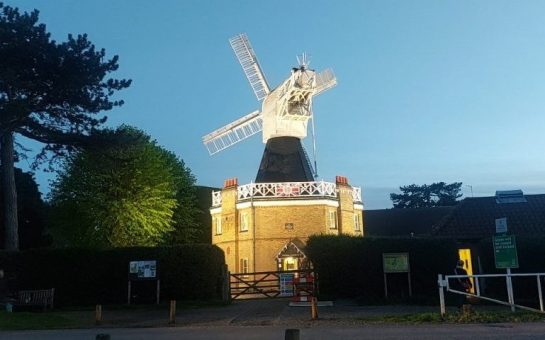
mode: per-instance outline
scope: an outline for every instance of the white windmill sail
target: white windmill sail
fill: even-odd
[[[235,121],[204,136],[203,141],[208,150],[210,155],[217,153],[261,131],[262,131],[262,117],[260,112],[257,110]]]
[[[262,100],[261,112],[255,111],[203,137],[203,141],[211,156],[261,131],[264,144],[275,137],[295,137],[301,140],[307,137],[307,121],[312,120],[314,170],[316,174],[316,153],[314,127],[314,118],[312,110],[312,101],[313,97],[335,86],[338,82],[331,68],[318,73],[308,68],[310,61],[306,52],[299,59],[299,68],[292,68],[290,76],[278,86],[271,90],[265,78],[253,49],[246,35],[242,33],[228,40],[231,46],[258,100]]]
[[[337,82],[336,78],[332,70],[330,69],[326,69],[316,75],[316,89],[314,95],[315,96],[335,86],[336,86]]]
[[[228,40],[232,47],[255,94],[258,100],[265,98],[270,91],[269,87],[259,64],[256,56],[245,33],[242,33]]]

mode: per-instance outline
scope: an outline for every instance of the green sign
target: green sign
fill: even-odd
[[[497,269],[515,268],[519,268],[515,236],[513,235],[504,235],[502,236],[497,236],[493,238],[494,248],[495,264]]]
[[[396,273],[409,272],[409,253],[383,253],[383,265],[384,273]]]

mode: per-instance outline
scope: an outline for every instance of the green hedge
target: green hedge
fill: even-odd
[[[185,245],[176,247],[148,248],[141,247],[106,250],[78,249],[47,249],[31,250],[14,253],[0,252],[0,268],[4,268],[9,275],[15,273],[17,278],[11,284],[13,290],[56,288],[55,304],[60,305],[86,305],[100,303],[125,303],[127,298],[128,262],[136,260],[157,260],[159,275],[161,282],[161,300],[171,299],[184,300],[197,299],[208,300],[221,298],[222,268],[225,262],[223,253],[219,248],[209,245]],[[154,283],[137,282],[133,285],[135,294],[145,295],[153,301],[155,289]]]
[[[437,290],[437,274],[450,274],[457,263],[457,250],[455,242],[441,239],[397,238],[367,238],[344,236],[313,236],[308,240],[307,253],[319,276],[320,294],[329,298],[358,298],[365,302],[384,302],[384,283],[382,261],[382,253],[408,252],[410,265],[412,289],[415,302],[435,301],[438,295]],[[408,283],[406,274],[388,274],[389,301],[408,301]]]

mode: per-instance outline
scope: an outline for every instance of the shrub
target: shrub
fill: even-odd
[[[221,298],[222,268],[225,262],[223,253],[219,248],[209,245],[184,245],[175,247],[147,248],[143,247],[127,248],[119,248],[108,250],[100,250],[73,248],[59,249],[42,249],[17,252],[0,252],[0,261],[8,274],[15,273],[16,279],[12,284],[12,290],[55,288],[55,304],[60,305],[86,305],[100,303],[125,303],[127,299],[128,265],[130,261],[141,260],[157,260],[159,276],[161,283],[161,299],[190,300],[194,299],[209,300]],[[151,283],[135,282],[134,286],[135,290],[149,288],[145,295],[150,295],[153,302],[155,284]]]
[[[367,238],[344,236],[329,236],[322,235],[311,237],[308,242],[307,253],[319,276],[320,294],[333,298],[359,298],[366,302],[384,302],[384,279],[382,263],[382,253],[408,252],[409,256],[413,301],[423,302],[438,299],[437,286],[437,275],[452,272],[457,260],[457,249],[454,241],[441,239],[399,238]],[[400,301],[408,301],[408,287],[407,274],[403,273],[388,274],[388,289],[390,300]]]

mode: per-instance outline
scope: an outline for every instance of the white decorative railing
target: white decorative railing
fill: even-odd
[[[254,183],[238,186],[237,191],[237,195],[238,201],[243,201],[251,199],[270,198],[295,198],[316,197],[337,198],[337,187],[335,183],[321,181],[317,182],[293,182],[271,183]],[[212,206],[217,207],[221,206],[221,191],[212,191]],[[353,187],[353,201],[358,203],[362,202],[361,193],[361,188],[357,187]]]
[[[254,183],[243,185],[238,187],[238,200],[244,200],[252,198],[260,198],[309,197],[325,197],[336,198],[337,196],[335,183],[322,182],[295,182],[273,183]]]
[[[215,207],[221,206],[222,201],[221,192],[222,191],[212,191],[212,206]]]
[[[362,197],[361,188],[359,187],[353,187],[353,193],[352,191],[353,197],[353,201],[356,202],[360,203],[364,201],[362,201]]]

